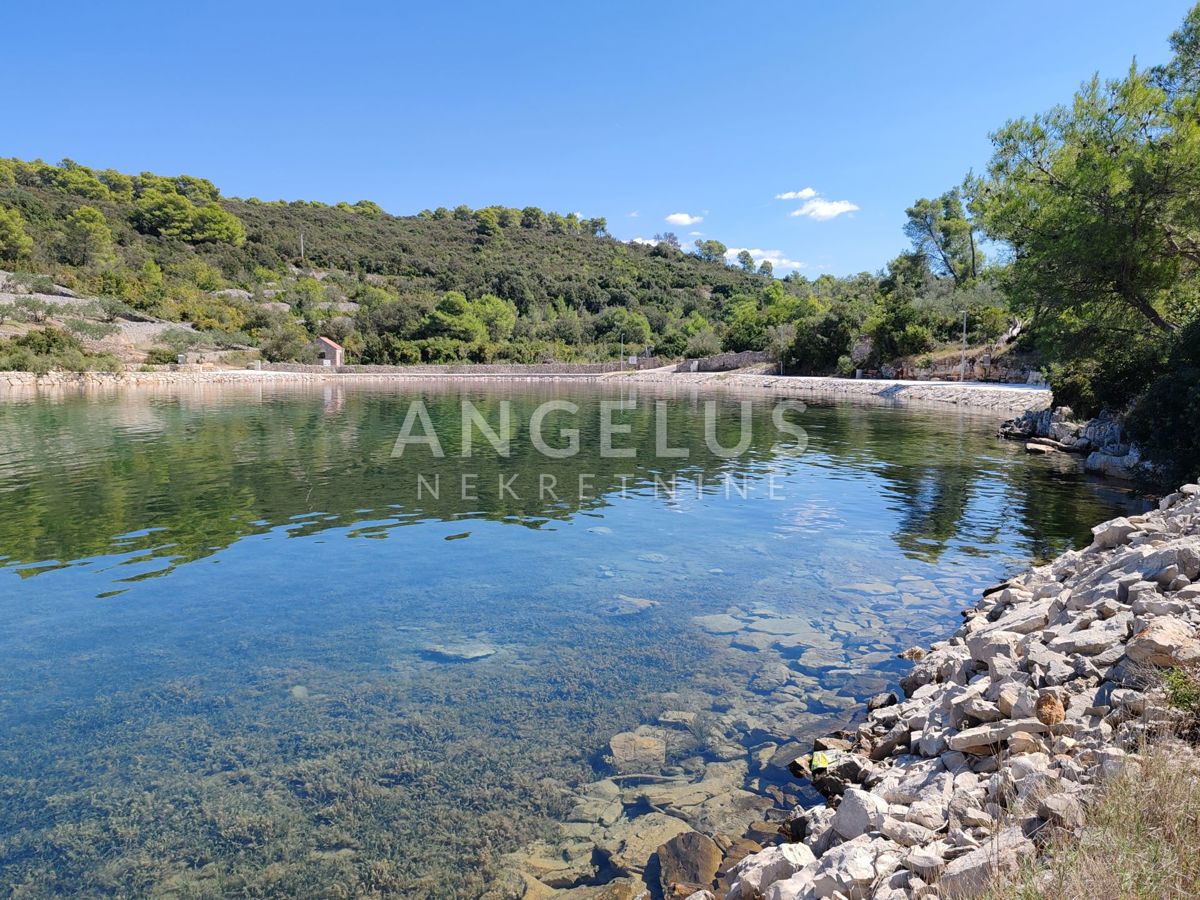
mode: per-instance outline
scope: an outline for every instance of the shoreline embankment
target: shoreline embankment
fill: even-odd
[[[247,369],[190,369],[121,372],[48,373],[0,372],[0,394],[7,392],[62,390],[99,391],[128,388],[221,385],[303,385],[326,384],[389,386],[441,384],[510,385],[537,383],[585,384],[617,387],[638,386],[785,398],[857,401],[931,407],[954,407],[1009,415],[1031,409],[1044,409],[1050,405],[1050,392],[1044,388],[972,382],[938,382],[786,376],[740,371],[706,373],[677,372],[671,369],[595,373],[531,372],[528,366],[512,372],[502,372],[493,367],[479,374],[392,371],[352,372],[323,372],[314,366],[310,371],[282,371]]]
[[[1200,486],[1189,483],[1146,514],[1114,519],[1092,528],[1093,542],[987,589],[951,638],[904,654],[915,665],[900,681],[903,694],[872,697],[855,729],[816,740],[813,751],[791,761],[792,774],[809,781],[827,798],[827,804],[795,811],[785,827],[791,840],[746,857],[732,870],[728,900],[811,900],[834,897],[884,898],[939,897],[966,898],[985,894],[1003,877],[1034,863],[1052,836],[1081,837],[1087,809],[1108,783],[1137,765],[1147,743],[1182,726],[1185,712],[1174,708],[1157,672],[1188,670],[1200,664]]]

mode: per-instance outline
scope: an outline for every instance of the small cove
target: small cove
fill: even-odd
[[[804,454],[785,453],[770,425],[773,400],[752,403],[755,439],[736,459],[714,457],[703,442],[704,399],[583,387],[425,388],[410,395],[360,386],[160,391],[5,401],[0,423],[0,881],[30,894],[169,894],[479,896],[504,873],[510,853],[538,841],[555,848],[593,785],[613,777],[612,736],[647,728],[665,744],[658,801],[682,803],[680,790],[744,765],[728,782],[775,805],[797,800],[796,787],[770,767],[766,748],[820,733],[903,671],[896,652],[947,635],[978,591],[1008,572],[1081,543],[1089,525],[1135,506],[1133,496],[1032,458],[993,437],[995,420],[952,412],[816,403],[795,417],[809,438]],[[574,402],[580,439],[578,456],[550,460],[529,446],[527,421],[546,399]],[[501,400],[510,401],[517,426],[508,458],[479,445],[469,460],[458,456],[463,396],[496,422]],[[440,460],[411,447],[399,460],[391,454],[409,401],[420,394],[448,451]],[[596,433],[601,399],[636,401],[622,445],[639,449],[637,458],[600,458]],[[692,450],[686,459],[656,456],[655,399],[665,399],[671,440]],[[714,804],[693,813],[717,830],[767,814]],[[737,400],[715,399],[723,423],[738,422]],[[620,796],[618,815],[637,815],[640,801]],[[554,475],[557,492],[539,491],[541,475]],[[421,486],[443,476],[440,496]],[[567,865],[562,883],[587,874]]]

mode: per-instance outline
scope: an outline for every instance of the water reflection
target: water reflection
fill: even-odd
[[[897,649],[943,636],[978,589],[1011,568],[1084,539],[1089,525],[1126,507],[1131,499],[1041,463],[992,438],[991,423],[964,416],[850,406],[813,407],[799,417],[810,443],[800,457],[782,451],[767,402],[754,404],[754,438],[744,456],[725,460],[706,451],[701,398],[668,397],[669,443],[690,448],[689,458],[656,458],[655,393],[639,393],[622,443],[640,450],[634,459],[599,455],[599,401],[619,394],[545,388],[466,393],[492,423],[507,399],[520,426],[507,459],[480,447],[468,461],[455,456],[461,434],[459,393],[431,386],[420,393],[445,442],[446,457],[391,454],[409,397],[386,391],[321,386],[303,390],[231,388],[10,402],[0,405],[0,880],[18,895],[478,896],[506,870],[505,853],[534,840],[556,841],[557,826],[611,770],[604,757],[614,733],[651,726],[667,735],[661,779],[687,779],[686,793],[717,781],[740,799],[750,789],[782,807],[798,799],[786,776],[746,762],[750,750],[810,736],[898,675]],[[548,460],[530,447],[526,425],[537,403],[555,396],[579,404],[580,455]],[[534,487],[546,473],[569,487],[588,474],[590,491],[501,490],[500,476]],[[696,820],[737,828],[720,796]],[[728,400],[719,439],[735,444],[739,408]],[[450,488],[466,470],[479,475],[471,500]],[[418,476],[442,476],[442,492],[419,491]],[[563,878],[588,877],[591,851]],[[643,807],[632,794],[620,817]],[[750,488],[726,492],[725,476]]]
[[[688,450],[687,459],[655,456],[657,394],[624,392],[638,407],[617,417],[631,427],[627,446],[641,448],[635,459],[602,458],[599,445],[599,392],[537,390],[470,392],[466,395],[487,421],[498,422],[500,402],[513,403],[516,428],[511,457],[502,458],[484,441],[476,440],[471,460],[461,459],[461,397],[458,391],[429,386],[420,393],[445,450],[441,459],[416,446],[397,459],[391,452],[411,396],[333,385],[304,390],[139,393],[99,401],[68,397],[58,402],[10,402],[0,406],[0,559],[27,577],[78,560],[110,554],[131,565],[162,559],[155,575],[216,552],[241,538],[298,521],[287,533],[298,536],[359,524],[356,536],[379,536],[394,527],[426,521],[479,518],[539,527],[647,490],[668,502],[678,493],[767,491],[759,482],[772,473],[851,480],[870,474],[902,517],[892,539],[907,553],[934,562],[954,539],[982,481],[1001,489],[1023,532],[1047,555],[1085,534],[1084,522],[1120,497],[1106,496],[1076,473],[1016,464],[1013,447],[997,444],[987,432],[989,422],[960,415],[849,406],[814,406],[788,419],[802,425],[811,440],[806,454],[796,459],[771,421],[772,402],[754,403],[752,439],[746,453],[732,460],[714,456],[705,443],[699,398],[673,396],[664,403],[670,445]],[[534,450],[528,439],[529,416],[539,403],[557,395],[578,403],[581,412],[563,424],[580,428],[580,453],[570,459],[552,459]],[[737,443],[740,411],[733,399],[720,402],[717,440]]]

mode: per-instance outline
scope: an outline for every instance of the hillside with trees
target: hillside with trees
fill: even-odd
[[[880,273],[841,278],[775,277],[768,263],[758,267],[747,252],[732,258],[724,244],[710,238],[685,249],[670,232],[645,244],[610,238],[604,219],[581,219],[535,208],[429,209],[415,216],[392,216],[372,202],[327,204],[225,198],[210,181],[190,176],[129,175],[77,165],[0,160],[0,264],[65,286],[80,294],[102,299],[110,321],[124,311],[191,326],[171,334],[163,359],[191,345],[258,348],[268,360],[305,360],[316,334],[342,342],[351,361],[383,364],[607,359],[625,348],[669,357],[698,356],[725,350],[771,349],[796,371],[825,372],[870,368],[959,339],[959,309],[968,308],[971,340],[995,341],[1009,324],[1002,297],[990,285],[981,252],[960,268],[961,243],[975,234],[956,191],[910,210],[914,249]]]

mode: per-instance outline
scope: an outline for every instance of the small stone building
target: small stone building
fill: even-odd
[[[319,364],[337,367],[344,365],[344,348],[336,342],[326,337],[318,337],[314,343],[318,356]]]

